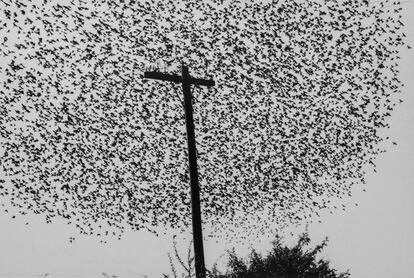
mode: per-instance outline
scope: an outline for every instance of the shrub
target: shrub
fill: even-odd
[[[237,257],[234,251],[234,249],[228,252],[229,256],[228,267],[226,274],[221,274],[210,277],[212,278],[346,278],[350,276],[349,271],[343,273],[339,273],[334,269],[330,268],[329,261],[323,259],[317,260],[316,256],[327,244],[328,240],[327,238],[320,244],[309,250],[305,250],[305,247],[309,245],[310,241],[309,234],[306,232],[300,236],[297,244],[291,248],[282,245],[281,237],[277,236],[273,242],[271,251],[264,257],[258,253],[253,249],[248,257],[247,261]]]

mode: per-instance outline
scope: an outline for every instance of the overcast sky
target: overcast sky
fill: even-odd
[[[330,240],[328,246],[323,253],[324,257],[330,260],[332,265],[342,271],[349,268],[353,278],[385,277],[404,278],[414,277],[414,213],[414,149],[413,145],[414,139],[414,53],[406,48],[401,54],[402,59],[400,64],[401,78],[405,85],[403,92],[403,101],[392,114],[390,135],[399,144],[391,148],[377,159],[377,173],[368,173],[367,178],[366,193],[357,187],[346,211],[337,210],[332,214],[322,214],[322,224],[316,220],[309,228],[313,246],[318,243],[327,235]],[[150,277],[161,277],[162,272],[169,273],[167,252],[171,252],[172,243],[170,235],[158,237],[144,232],[127,232],[120,241],[114,240],[102,245],[95,237],[78,236],[74,243],[69,243],[68,238],[78,232],[57,219],[51,224],[46,224],[42,218],[37,216],[18,216],[13,220],[9,214],[0,212],[0,277],[34,277],[50,272],[52,277],[101,277],[102,272],[120,277],[139,277],[144,274]],[[404,10],[405,33],[410,44],[414,47],[414,3],[408,1],[403,4]],[[205,241],[207,267],[211,267],[228,246],[211,241]],[[303,231],[304,227],[290,230],[294,232],[293,238],[286,231],[286,241],[291,244],[297,236],[297,232]],[[263,252],[269,248],[268,240],[253,245]],[[189,238],[179,241],[180,250],[185,251]],[[237,250],[242,254],[246,254],[247,246],[238,246]],[[24,225],[29,219],[30,225]]]

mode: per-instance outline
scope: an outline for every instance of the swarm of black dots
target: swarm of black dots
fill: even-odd
[[[193,97],[203,224],[212,228],[211,236],[231,238],[262,235],[287,226],[307,221],[322,211],[344,207],[342,198],[350,198],[353,186],[363,185],[367,169],[375,168],[376,157],[385,150],[387,121],[399,100],[402,85],[398,75],[399,52],[405,45],[401,19],[402,4],[398,1],[330,0],[292,0],[268,1],[234,0],[92,1],[6,0],[0,3],[0,201],[4,208],[11,204],[18,214],[36,213],[44,216],[48,223],[58,217],[77,227],[80,233],[100,236],[103,240],[122,236],[126,229],[158,232],[160,228],[185,229],[191,225],[191,216],[186,133],[181,84],[142,79],[143,73],[150,63],[165,72],[180,74],[180,64],[187,64],[193,77],[215,79],[216,87],[193,87]]]

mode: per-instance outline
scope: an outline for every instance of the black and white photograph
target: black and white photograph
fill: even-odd
[[[414,44],[414,0],[25,0],[0,0],[0,278],[402,278],[414,278]]]

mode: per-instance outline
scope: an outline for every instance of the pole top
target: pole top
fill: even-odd
[[[189,75],[189,71],[188,67],[183,64],[185,63],[182,63],[182,76],[177,75],[173,74],[167,74],[159,72],[153,71],[144,72],[144,78],[153,79],[164,81],[170,81],[176,83],[180,83],[184,81],[185,80],[190,84],[205,86],[209,86],[210,87],[215,86],[215,81],[210,79],[211,80],[196,78],[194,78]]]

